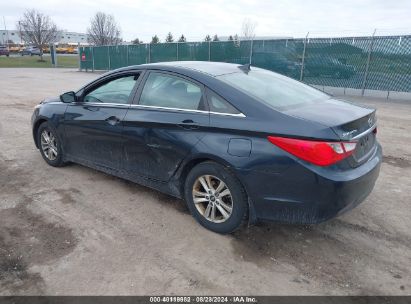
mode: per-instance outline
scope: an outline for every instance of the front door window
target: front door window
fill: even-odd
[[[132,75],[115,79],[108,82],[87,93],[84,98],[84,102],[97,103],[108,103],[127,104],[134,87],[138,78],[138,75]]]

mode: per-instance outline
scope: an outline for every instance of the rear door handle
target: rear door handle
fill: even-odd
[[[199,127],[199,125],[197,123],[190,119],[185,119],[187,120],[183,120],[180,124],[179,122],[178,126],[184,129],[189,130],[198,129]]]
[[[113,126],[118,124],[119,122],[120,124],[120,119],[118,117],[114,116],[111,116],[108,118],[104,120],[109,124]]]

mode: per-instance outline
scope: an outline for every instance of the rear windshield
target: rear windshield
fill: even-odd
[[[278,110],[285,110],[302,106],[312,103],[325,100],[330,98],[329,95],[302,83],[287,77],[268,71],[251,67],[251,70],[247,72],[239,72],[217,76],[217,78],[223,81],[245,93],[265,103],[271,107]]]

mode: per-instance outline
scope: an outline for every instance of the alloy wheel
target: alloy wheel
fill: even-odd
[[[226,184],[220,179],[212,175],[202,175],[195,180],[192,191],[193,201],[196,208],[201,215],[208,220],[215,223],[222,223],[228,220],[232,214],[233,206],[233,201],[231,193]]]
[[[45,128],[41,134],[41,147],[44,155],[48,160],[53,161],[57,158],[58,154],[57,144],[56,139],[52,132]]]

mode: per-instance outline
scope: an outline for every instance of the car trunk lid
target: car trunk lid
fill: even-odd
[[[356,141],[357,145],[355,151],[348,160],[353,168],[359,166],[370,158],[376,146],[376,110],[355,104],[334,99],[329,99],[322,101],[312,103],[296,108],[284,111],[285,114],[302,119],[316,122],[329,127],[335,132],[342,141]]]

